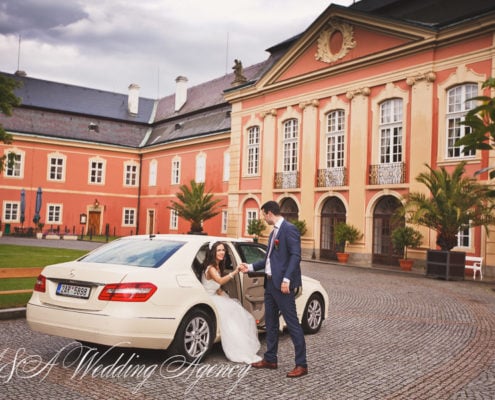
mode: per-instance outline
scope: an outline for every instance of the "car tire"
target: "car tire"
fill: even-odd
[[[313,334],[317,333],[320,329],[323,321],[324,315],[324,303],[323,298],[318,293],[313,293],[309,298],[306,304],[302,318],[301,324],[303,329],[304,333],[309,334]]]
[[[187,362],[199,361],[203,360],[207,353],[211,350],[215,334],[214,324],[211,317],[206,311],[199,309],[192,309],[183,319],[176,333],[173,341],[168,350],[170,354],[174,355],[178,354],[184,356]]]

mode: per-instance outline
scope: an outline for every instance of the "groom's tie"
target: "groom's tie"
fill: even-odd
[[[272,272],[271,271],[270,256],[275,242],[278,231],[278,227],[274,226],[271,237],[269,245],[269,247],[266,264],[265,265],[265,271],[267,275],[271,275]]]

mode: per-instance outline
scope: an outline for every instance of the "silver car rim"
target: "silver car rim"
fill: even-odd
[[[312,329],[316,329],[320,325],[322,318],[322,310],[321,303],[317,299],[313,299],[308,305],[307,310],[307,316],[308,326]]]
[[[188,324],[185,331],[184,340],[184,346],[187,353],[192,357],[197,357],[205,353],[208,349],[208,345],[210,341],[210,329],[207,321],[203,318],[198,316],[192,319]]]

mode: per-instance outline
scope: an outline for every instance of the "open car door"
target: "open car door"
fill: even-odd
[[[240,300],[245,309],[253,315],[259,328],[264,328],[265,323],[264,318],[264,270],[243,274],[241,285],[242,285],[242,295]],[[267,246],[263,244],[252,242],[235,242],[234,244],[240,257],[243,262],[250,264],[266,257]]]

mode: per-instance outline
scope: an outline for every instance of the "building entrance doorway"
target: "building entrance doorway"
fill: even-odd
[[[385,196],[379,200],[375,208],[373,216],[373,251],[372,262],[374,263],[388,265],[398,265],[399,256],[394,251],[391,239],[391,233],[397,226],[402,225],[400,221],[393,221],[393,215],[399,207],[403,207],[398,199],[392,196]]]
[[[335,197],[327,199],[322,209],[321,218],[320,251],[320,259],[327,259],[336,260],[336,245],[334,237],[334,228],[338,223],[346,221],[346,210],[342,201]]]

